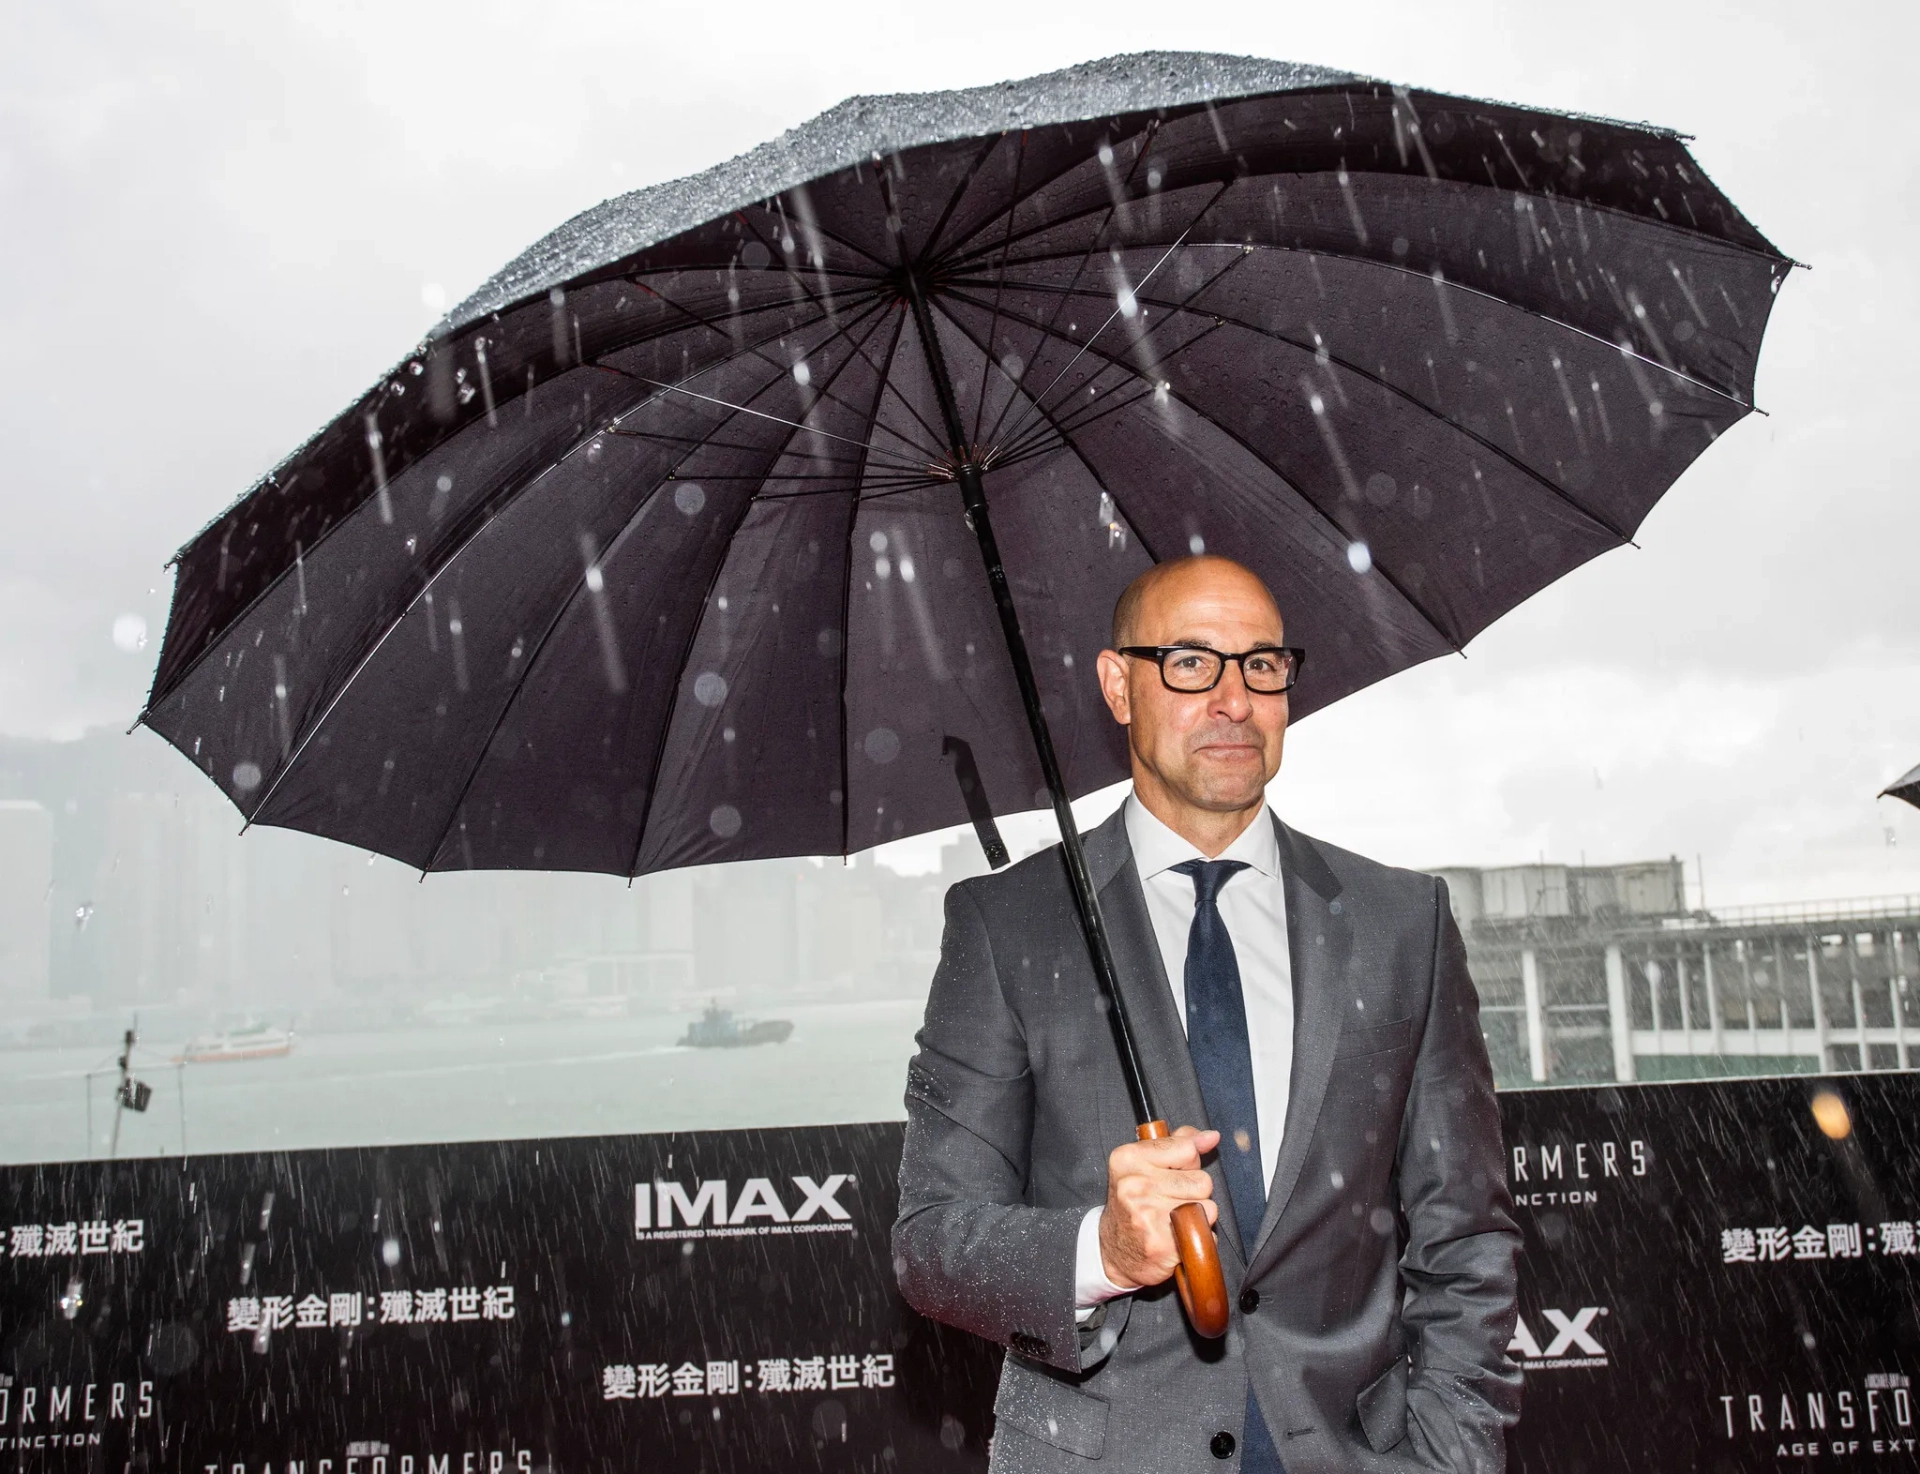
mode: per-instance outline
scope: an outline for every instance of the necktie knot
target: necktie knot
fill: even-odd
[[[1193,881],[1197,908],[1213,905],[1222,887],[1234,874],[1249,867],[1245,862],[1226,860],[1205,861],[1193,860],[1170,867],[1175,871],[1189,876]]]

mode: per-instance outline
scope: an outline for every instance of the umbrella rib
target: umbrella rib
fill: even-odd
[[[869,423],[877,429],[883,429],[925,456],[925,465],[935,465],[949,452],[939,449],[927,451],[893,428],[879,423],[878,417],[885,392],[875,402]],[[944,446],[947,438],[942,430],[931,424],[906,395],[896,393],[895,398],[929,436],[936,447]],[[889,221],[899,221],[896,206],[887,178],[885,164],[873,171],[873,180],[881,196]],[[903,238],[899,242],[904,260],[906,256],[905,242]],[[892,362],[891,352],[888,362]]]
[[[315,720],[308,726],[247,817],[242,833],[253,825],[254,817],[268,805],[309,744],[368,665],[420,600],[430,593],[440,577],[493,522],[572,458],[578,450],[609,430],[617,417],[606,426],[581,434],[564,454],[518,487],[474,508],[465,520],[466,530],[455,538],[425,580],[385,622],[379,633],[354,661],[352,667]],[[588,366],[620,377],[643,382],[639,377],[598,364]],[[182,676],[182,681],[217,646],[215,642]],[[283,572],[258,597],[262,599],[287,576]],[[329,534],[351,519],[344,516],[329,529]],[[244,618],[244,614],[229,622],[228,629]]]
[[[915,269],[922,267],[935,253],[940,236],[977,174],[1008,134],[1008,129],[989,139],[985,145],[977,154],[950,195],[940,215],[926,237],[922,250],[914,255]]]
[[[1169,385],[1168,393],[1199,419],[1242,448],[1272,475],[1279,484],[1291,491],[1298,500],[1349,544],[1355,540],[1353,534],[1343,527],[1337,519],[1269,460],[1267,456],[1233,429],[1206,412],[1181,392]],[[1373,569],[1428,626],[1458,653],[1463,647],[1463,641],[1450,631],[1379,562],[1374,562]],[[1145,376],[1135,367],[1102,352],[1097,355],[1129,375],[1144,380]],[[1038,326],[1030,318],[1029,325]]]
[[[900,440],[912,451],[916,452],[925,459],[917,461],[902,462],[902,468],[918,469],[929,461],[937,458],[937,453],[929,452],[923,447],[917,445],[905,436],[890,427],[880,427],[887,429],[888,433]],[[834,320],[833,315],[823,312],[820,317],[815,318],[814,321],[826,321],[834,324],[835,330],[834,337],[846,337],[848,342],[853,346],[853,351],[865,357],[865,344],[864,340],[856,344],[847,334],[847,330]],[[881,298],[876,293],[864,306],[861,310],[854,314],[852,321],[856,324],[869,312],[884,305]],[[828,393],[827,388],[823,386],[822,390],[817,394],[816,399],[825,399],[832,403],[837,404],[858,416],[860,412],[856,407],[838,399]],[[759,359],[770,367],[777,369],[782,368],[777,360],[769,358],[759,350],[768,339],[763,339],[755,346],[752,356]],[[742,355],[737,352],[732,359],[726,360],[719,364],[710,365],[680,382],[685,383],[696,377],[701,373],[711,372],[727,363],[738,361]],[[847,437],[833,436],[850,444],[863,447],[868,443],[851,440]],[[630,371],[619,369],[613,366],[600,363],[597,359],[598,366],[607,368],[611,371],[623,373],[630,373]],[[925,421],[921,420],[922,426],[932,433],[932,427],[927,425]],[[727,405],[726,401],[715,399],[711,401],[720,405]],[[656,381],[644,380],[640,375],[631,375],[636,378],[642,378],[643,382],[652,383]],[[821,431],[814,432],[830,436],[833,432]],[[691,393],[695,392],[683,389],[678,392]],[[867,359],[869,366],[874,366],[871,359]],[[878,452],[884,456],[888,452]],[[669,299],[660,298],[663,302]],[[831,338],[825,342],[832,342]],[[790,424],[795,422],[785,421]]]
[[[1080,255],[1074,271],[1071,285],[1077,285],[1098,248],[1119,208],[1117,182],[1112,191],[1101,222],[1093,231],[1086,250]],[[1231,178],[1224,182],[1212,197],[1205,203],[1162,257],[1162,263],[1166,260],[1218,200],[1225,191],[1233,182]],[[1128,176],[1129,181],[1144,159],[1153,139],[1157,135],[1158,125],[1154,124],[1145,129],[1146,139],[1138,145]],[[1056,310],[1053,319],[1040,328],[1046,337],[1060,337],[1056,330],[1059,312],[1064,309],[1064,300]],[[1089,344],[1100,335],[1118,314],[1117,302],[1115,310],[1088,339]],[[1005,407],[997,416],[991,434],[993,438],[999,437],[1005,422]],[[1025,424],[1024,417],[1012,430],[1005,432],[1010,436],[1016,434]],[[1037,398],[1043,398],[1054,385],[1050,384]],[[1152,276],[1152,270],[1158,270],[1157,264],[1142,280],[1142,284]],[[1053,383],[1058,383],[1058,375]]]
[[[1585,199],[1573,200],[1528,189],[1517,189],[1463,177],[1429,181],[1434,185],[1478,191],[1485,190],[1511,197],[1556,204],[1564,203],[1658,233],[1675,235],[1691,241],[1702,241],[1744,256],[1788,267],[1800,264],[1776,251],[1768,251],[1652,216],[1636,214],[1618,206]],[[1073,214],[1053,217],[1020,233],[1018,239],[1026,240],[1100,213],[1103,207],[1092,207]],[[1333,172],[1326,170],[1302,171],[1271,169],[1237,176],[1249,183],[1278,179],[1299,180]],[[1350,175],[1416,181],[1426,180],[1424,173],[1403,174],[1393,170],[1350,169]],[[1061,252],[1046,256],[1019,259],[1024,260],[1062,259],[1075,253]],[[1037,186],[1035,192],[1073,170],[1065,169]],[[961,259],[976,260],[987,251],[966,252]],[[1203,177],[1179,189],[1199,188],[1207,182]],[[1318,254],[1345,256],[1341,251],[1327,250]]]
[[[670,384],[623,370],[610,370],[665,392],[681,394],[727,410],[742,413],[796,430],[803,430],[864,450],[871,450],[870,444],[802,423],[690,390],[680,385]],[[902,469],[919,469],[913,463],[904,461],[899,463]],[[645,432],[639,431],[620,432],[639,438],[645,438]]]
[[[630,284],[697,325],[705,328],[734,348],[735,357],[750,352],[752,356],[762,358],[771,365],[777,363],[757,350],[744,350],[737,346],[734,333],[720,325],[719,320],[696,311],[637,278],[628,277]],[[748,311],[755,313],[790,308],[793,304],[789,301],[785,303],[768,303]],[[666,329],[658,334],[634,341],[652,341],[654,337],[669,337],[674,330]],[[834,313],[822,310],[819,320],[834,321]],[[620,352],[634,346],[634,342],[621,344]],[[595,358],[596,364],[604,359],[602,355]]]
[[[891,426],[877,422],[880,401],[876,400],[874,407],[869,412],[869,423],[873,425],[876,432],[882,432],[899,440],[911,450],[921,455],[923,459],[914,463],[915,470],[922,470],[940,460],[944,452],[927,450]],[[895,398],[913,419],[932,437],[935,445],[942,444],[940,433],[919,411],[906,396],[896,393]],[[891,350],[887,357],[887,371],[881,374],[883,379],[889,378],[893,354]],[[868,359],[869,366],[880,372],[880,366]],[[865,355],[864,345],[860,351]]]
[[[1116,508],[1126,515],[1120,500],[1099,470],[1080,448],[1069,432],[1055,420],[1054,415],[1043,407],[1039,407],[1039,412],[1053,428],[1062,446],[1079,461],[1101,492],[1112,500]],[[1127,520],[1142,548],[1155,563],[1160,559],[1129,514]],[[950,320],[968,341],[978,344],[979,340],[948,313]]]
[[[841,854],[849,854],[851,808],[849,751],[851,738],[847,701],[847,691],[851,658],[850,613],[854,558],[853,541],[863,500],[864,470],[856,483],[849,507],[844,543],[845,555],[841,595],[840,623],[841,643],[839,654],[837,705],[840,722],[840,740],[838,746],[840,788]],[[892,366],[905,332],[906,316],[899,313],[895,332],[888,344],[877,380],[870,416],[877,416],[885,397]]]
[[[525,688],[540,657],[577,602],[587,583],[584,571],[559,606],[529,654],[522,675],[502,703],[453,802],[423,872],[430,871],[438,861],[447,844],[464,805],[494,743]],[[648,506],[673,477],[677,466],[661,477],[641,499],[619,529],[600,549],[593,566],[598,566],[629,536]],[[770,456],[769,465],[775,463],[791,440],[789,435]],[[692,445],[678,464],[699,451],[703,445]]]
[[[1368,383],[1374,384],[1486,451],[1488,455],[1513,467],[1582,517],[1623,544],[1632,541],[1628,533],[1591,508],[1584,505],[1528,463],[1408,391],[1328,350],[1325,361]],[[1318,362],[1322,351],[1276,330],[1268,329],[1233,315],[1157,301],[1153,304],[1171,312],[1197,312],[1287,346]]]
[[[660,736],[650,769],[645,810],[642,814],[626,871],[629,881],[637,877],[639,863],[659,794],[658,787],[667,749],[685,681],[680,677],[704,627],[705,612],[709,606],[714,588],[726,568],[734,539],[758,499],[751,496],[744,499],[739,515],[726,537],[726,548],[716,562],[699,605],[701,614],[692,621],[684,646],[674,668],[677,673],[660,728]],[[768,466],[776,464],[793,443],[794,434],[787,434],[769,454]],[[834,380],[855,361],[851,353],[834,371]]]
[[[1191,291],[1181,304],[1183,308],[1214,286],[1248,259],[1248,254],[1243,251],[1234,254],[1229,261]],[[1220,320],[1216,317],[1213,322],[1202,326],[1200,331],[1156,356],[1163,361],[1184,352],[1217,328]],[[1075,430],[1117,410],[1109,404],[1101,406],[1097,412],[1083,416],[1077,421],[1070,415],[1061,415],[1061,423]],[[1024,451],[1026,446],[1017,439],[1009,442],[1009,449],[1015,456]],[[1089,382],[1097,381],[1102,375],[1096,372]],[[1137,401],[1127,400],[1119,408]]]
[[[226,621],[217,635],[209,639],[204,649],[187,662],[170,683],[165,692],[152,692],[135,725],[145,721],[155,706],[175,693],[212,654],[219,646],[221,638],[244,620],[296,571],[296,564],[285,568],[268,581],[248,604]],[[555,467],[548,466],[520,486],[497,493],[493,499],[478,504],[468,515],[466,521],[476,523],[473,535],[477,535],[491,517],[503,511]],[[338,531],[353,521],[354,517],[376,499],[370,494],[339,516],[309,545],[304,548],[304,557],[310,559]],[[574,366],[581,372],[599,371],[638,382],[640,377],[599,360]],[[481,422],[476,418],[458,427],[453,435],[437,443],[432,449],[438,450],[460,435],[476,428]],[[202,537],[233,514],[255,493],[251,492],[198,536]],[[427,588],[438,575],[437,569],[422,587],[414,592],[400,612],[400,618],[410,608],[414,599]],[[617,416],[603,425],[597,434],[617,433]],[[754,342],[756,348],[768,341],[774,341],[792,328],[786,328]],[[449,561],[463,550],[470,537],[462,540],[448,555]],[[568,369],[541,382],[551,384],[575,369]],[[724,365],[717,363],[697,371],[693,377]],[[593,437],[590,433],[575,441],[574,449]],[[923,469],[918,463],[912,463],[909,468],[916,470]],[[642,406],[636,405],[622,414],[631,413]],[[254,489],[256,493],[268,483],[264,481]],[[255,810],[264,805],[269,790]],[[390,481],[402,473],[395,470]],[[624,432],[631,438],[637,432]]]
[[[1003,208],[986,216],[967,234],[956,239],[948,259],[956,259],[969,255],[962,250],[967,242],[983,234],[1004,216],[1009,219],[1009,241],[1011,236],[1011,218],[1027,203],[1052,185],[1085,167],[1098,154],[1081,156],[1037,181],[1023,194],[1016,191]],[[1132,178],[1152,145],[1152,141],[1168,122],[1177,121],[1197,109],[1190,109],[1153,118],[1122,137],[1141,139],[1127,178]],[[1023,231],[1018,238],[1024,239],[1037,231]],[[1114,207],[1110,198],[1104,208],[1110,213]],[[1085,212],[1089,215],[1099,213],[1098,209]]]
[[[982,425],[994,359],[994,345],[996,341],[1000,300],[1004,291],[1006,250],[1010,248],[1013,220],[1013,214],[1010,210],[1007,214],[1007,232],[1002,248],[1001,272],[996,273],[997,281],[994,314],[989,324],[974,418],[973,437],[976,443],[980,442]],[[1023,130],[1017,144],[1015,171],[1011,188],[1014,196],[1019,195],[1020,177],[1024,167],[1026,134]]]
[[[869,280],[882,279],[892,264],[884,261],[853,241],[819,225],[816,219],[810,227],[835,244],[872,263],[878,269]],[[755,234],[762,244],[766,244],[753,224],[747,217],[747,210],[758,210],[763,213],[769,213],[766,202],[762,201],[732,211],[734,217]],[[842,272],[836,270],[835,274],[859,275],[853,272]],[[756,268],[764,272],[770,268]]]
[[[1091,411],[1070,420],[1065,417],[1056,420],[1050,412],[1042,411],[1044,421],[1026,434],[1021,441],[1006,448],[1005,452],[994,457],[989,468],[1007,466],[1050,453],[1068,442],[1068,437],[1138,404],[1151,397],[1153,390],[1136,381],[1130,394],[1119,390]]]
[[[735,354],[730,358],[700,370],[689,378],[697,377],[701,373],[710,372],[727,364],[737,362],[743,357],[749,356],[762,362],[770,368],[782,373],[787,372],[787,368],[761,350],[761,345],[756,345],[754,349],[747,351],[736,350]],[[683,313],[694,321],[709,328],[731,344],[733,335],[724,332],[715,325],[693,311],[678,304],[648,286],[645,290],[672,309]],[[641,382],[658,385],[658,381],[654,381],[645,377],[606,363],[600,359],[595,359],[595,366],[604,368],[613,372],[625,374]],[[815,319],[815,322],[824,321],[831,323],[835,328],[834,337],[846,337],[846,329],[841,326],[832,312],[823,311],[821,316]],[[832,396],[824,386],[821,390],[816,392],[816,401],[823,400],[839,405],[857,414],[856,408]],[[856,325],[865,314],[882,304],[877,294],[867,302],[862,309],[854,313],[852,320]],[[814,433],[828,436],[845,441],[850,444],[861,444],[845,437],[835,436],[825,430],[815,430]],[[695,391],[681,389],[677,385],[664,387],[672,387],[681,392],[691,394]],[[726,401],[711,399],[714,404],[725,405]],[[823,347],[834,338],[829,338],[817,347]],[[816,301],[814,304],[817,309],[820,304]],[[777,418],[763,415],[762,418]],[[790,424],[797,422],[785,421]],[[762,346],[766,340],[761,341]]]
[[[1029,410],[1005,432],[1008,439],[1016,438],[1031,417],[1032,412],[1085,354],[1092,350],[1094,344],[1122,312],[1117,303],[1113,310],[1039,395],[1029,396]],[[1181,246],[1192,229],[1231,186],[1231,180],[1221,186],[1175,241],[1170,244],[1133,290],[1137,299],[1139,289],[1144,287]],[[1061,307],[1057,307],[1052,320],[1045,324],[1029,321],[1047,337],[1059,337],[1054,328],[1066,300],[1078,290],[1077,285],[1085,261],[1080,269],[1076,269],[1074,283],[1061,290]],[[1005,416],[1004,412],[996,418],[994,433],[998,437]],[[1094,248],[1090,247],[1085,259],[1090,260]]]
[[[894,398],[914,421],[930,434],[937,434],[935,427],[930,424],[907,396],[896,392]],[[892,436],[915,451],[923,451],[923,447],[917,445],[898,430],[875,419],[872,423],[876,432],[882,432]],[[926,457],[916,464],[916,469],[923,470],[932,465],[938,464],[945,456],[945,452],[923,453]],[[879,411],[878,401],[874,413],[876,417]],[[904,325],[905,317],[903,313],[902,320]]]
[[[1532,317],[1575,336],[1583,338],[1677,380],[1750,411],[1756,407],[1737,394],[1696,377],[1633,348],[1538,309],[1520,304],[1478,287],[1442,275],[1439,285],[1495,304],[1507,310]],[[1257,250],[1305,254],[1408,275],[1432,282],[1431,274],[1403,265],[1330,250],[1310,250],[1304,247],[1255,242]],[[1195,242],[1196,247],[1211,246],[1241,250],[1248,243],[1230,241],[1208,242]],[[1035,283],[1021,288],[1037,292],[1063,292],[1071,289]],[[1057,256],[1028,258],[1032,262],[1070,259],[1074,253],[1061,253]]]
[[[756,224],[747,217],[744,211],[736,211],[735,216],[769,254],[770,261],[778,260],[781,264],[780,268],[797,288],[819,307],[820,301],[799,271],[786,259],[787,253],[780,248],[777,241],[770,244],[763,238]],[[837,237],[830,237],[879,265],[878,259],[848,243],[839,241]],[[835,315],[830,288],[824,310],[825,315],[831,320]],[[781,213],[783,229],[792,230]],[[816,273],[824,278],[825,270],[823,265]],[[817,220],[810,227],[818,232]],[[879,280],[878,275],[867,280]],[[766,213],[763,205],[762,214]]]
[[[1706,381],[1658,359],[1541,310],[1516,303],[1479,287],[1442,275],[1438,285],[1494,303],[1509,310],[1537,318],[1571,334],[1588,339],[1691,386],[1751,411],[1755,406],[1736,393]],[[1253,242],[1258,250],[1305,254],[1432,280],[1431,274],[1403,265],[1332,249],[1316,249],[1274,242]],[[1017,267],[1078,259],[1083,254],[1075,250],[1021,258],[1010,263]],[[1059,293],[1081,291],[1072,283],[1065,287],[1032,283],[1021,286],[1021,290]],[[1243,250],[1247,241],[1194,241],[1195,248],[1210,246]],[[976,280],[971,272],[945,277],[948,285]],[[1637,224],[1654,225],[1662,223],[1614,212]],[[991,279],[1005,279],[1006,262]],[[1730,243],[1714,241],[1714,245],[1726,245],[1730,249],[1745,250]],[[1766,260],[1786,260],[1748,251]],[[1131,249],[1153,249],[1150,245]]]

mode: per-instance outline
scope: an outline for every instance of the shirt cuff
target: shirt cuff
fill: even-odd
[[[1076,1317],[1083,1320],[1100,1304],[1131,1292],[1113,1283],[1105,1273],[1098,1233],[1104,1208],[1097,1207],[1088,1211],[1081,1223],[1077,1241],[1075,1272]]]

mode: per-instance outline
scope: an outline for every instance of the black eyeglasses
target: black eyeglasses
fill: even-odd
[[[1299,648],[1265,646],[1238,653],[1229,653],[1198,646],[1119,647],[1118,654],[1156,661],[1166,688],[1186,694],[1204,693],[1217,687],[1229,662],[1238,663],[1247,689],[1257,694],[1282,694],[1293,687],[1306,654]]]

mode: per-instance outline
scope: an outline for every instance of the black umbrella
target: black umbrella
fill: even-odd
[[[1883,790],[1880,796],[1892,796],[1903,800],[1916,807],[1920,807],[1920,766],[1917,766]]]
[[[851,852],[904,834],[1052,803],[1099,978],[1119,998],[1067,801],[1126,776],[1125,750],[1091,678],[1116,593],[1151,561],[1205,547],[1243,559],[1272,585],[1309,660],[1295,717],[1466,640],[1548,581],[1629,538],[1655,500],[1713,439],[1747,413],[1762,328],[1789,263],[1729,204],[1671,132],[1408,90],[1340,73],[1235,57],[1129,56],[969,93],[857,99],[707,174],[621,197],[575,218],[490,281],[409,358],[186,547],[146,720],[221,785],[251,822],[307,829],[435,870],[524,866],[626,873],[748,857]],[[1143,1124],[1155,1119],[1117,1007],[1111,1011]]]

